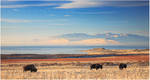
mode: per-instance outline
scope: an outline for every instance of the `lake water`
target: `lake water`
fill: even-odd
[[[130,46],[2,46],[1,49],[1,54],[87,54],[84,52],[80,52],[80,50],[86,50],[95,48],[99,48],[112,49],[147,49],[150,47],[146,47]]]

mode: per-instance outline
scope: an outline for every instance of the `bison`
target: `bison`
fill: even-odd
[[[96,70],[100,68],[102,69],[103,68],[101,64],[93,64],[89,67],[92,69],[96,69]]]
[[[127,68],[127,64],[121,63],[120,62],[119,69],[122,70],[123,68]]]
[[[24,71],[26,71],[37,72],[37,68],[32,64],[24,66]]]

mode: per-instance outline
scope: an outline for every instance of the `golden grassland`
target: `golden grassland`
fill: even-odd
[[[68,80],[74,79],[78,80],[85,79],[123,79],[127,80],[136,79],[140,80],[143,79],[149,79],[149,49],[143,49],[123,50],[111,50],[100,48],[94,48],[96,49],[84,50],[84,52],[89,52],[87,53],[91,55],[104,54],[141,54],[143,55],[138,55],[118,56],[103,57],[81,58],[66,58],[46,59],[40,59],[42,58],[34,59],[2,59],[1,64],[1,79],[46,79],[51,80],[55,79],[59,80],[63,79]],[[37,72],[31,72],[29,71],[25,72],[23,71],[23,67],[29,64],[34,64],[38,70]],[[91,70],[90,67],[91,64],[96,64],[94,63],[98,63],[103,65],[103,69],[95,70]],[[127,64],[127,68],[122,70],[119,69],[119,65],[120,63],[124,63]],[[7,55],[3,57],[8,57],[8,55]],[[62,55],[65,56],[67,55]]]
[[[148,79],[149,77],[149,66],[148,62],[127,62],[125,63],[129,66],[125,69],[121,70],[118,67],[119,62],[110,62],[112,63],[107,62],[91,61],[54,61],[39,61],[37,62],[32,62],[30,63],[26,62],[22,63],[9,63],[1,64],[1,78],[4,79],[50,79],[48,80],[57,79],[65,79],[69,80],[74,79],[80,80],[81,79]],[[30,71],[24,72],[22,67],[28,64],[34,64],[38,70],[37,72],[28,72]],[[103,69],[95,70],[90,70],[90,65],[94,63],[99,63],[103,64]]]

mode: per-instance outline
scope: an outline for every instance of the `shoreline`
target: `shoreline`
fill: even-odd
[[[88,53],[89,54],[1,54],[1,63],[13,63],[17,62],[18,64],[18,62],[22,63],[27,62],[34,62],[43,61],[41,62],[48,61],[91,61],[108,62],[148,62],[149,60],[149,49],[131,49],[133,50],[129,49],[119,50],[112,49],[98,48],[92,48],[94,49],[85,50],[81,50]]]

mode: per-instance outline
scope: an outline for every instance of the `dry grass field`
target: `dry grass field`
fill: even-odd
[[[83,58],[65,58],[47,59],[42,58],[44,59],[38,58],[40,59],[33,59],[11,59],[3,58],[9,55],[3,56],[2,62],[1,60],[1,79],[45,79],[52,80],[56,79],[59,80],[63,79],[68,80],[74,79],[78,80],[85,79],[123,79],[127,80],[136,79],[140,80],[143,79],[149,79],[149,56],[148,52],[145,56],[145,54],[141,55],[136,55],[120,56],[102,57]],[[28,71],[24,72],[23,67],[29,64],[34,64],[35,66],[38,70],[37,72],[32,72]],[[98,63],[103,65],[103,69],[95,70],[96,69],[91,70],[90,68],[91,64],[96,64],[94,63]],[[120,63],[124,63],[127,64],[127,68],[122,70],[119,69],[119,65]],[[50,57],[52,55],[45,55]],[[68,55],[64,55],[62,56],[66,56]],[[29,55],[25,56],[26,57]]]
[[[56,79],[60,80],[61,79],[66,79],[68,80],[75,79],[79,80],[84,79],[149,79],[149,66],[148,62],[137,62],[127,63],[128,67],[125,69],[121,70],[118,68],[118,64],[120,64],[115,62],[113,63],[107,63],[95,61],[96,62],[88,61],[67,61],[69,62],[63,61],[49,61],[51,62],[45,61],[46,62],[42,61],[43,62],[37,61],[39,62],[27,63],[28,62],[20,63],[9,63],[1,64],[1,79],[50,79],[48,80]],[[32,72],[26,71],[28,72],[23,72],[23,66],[28,64],[35,64],[35,65],[38,70],[37,72]],[[90,65],[94,63],[102,63],[103,65],[103,69],[95,70],[90,70]]]

